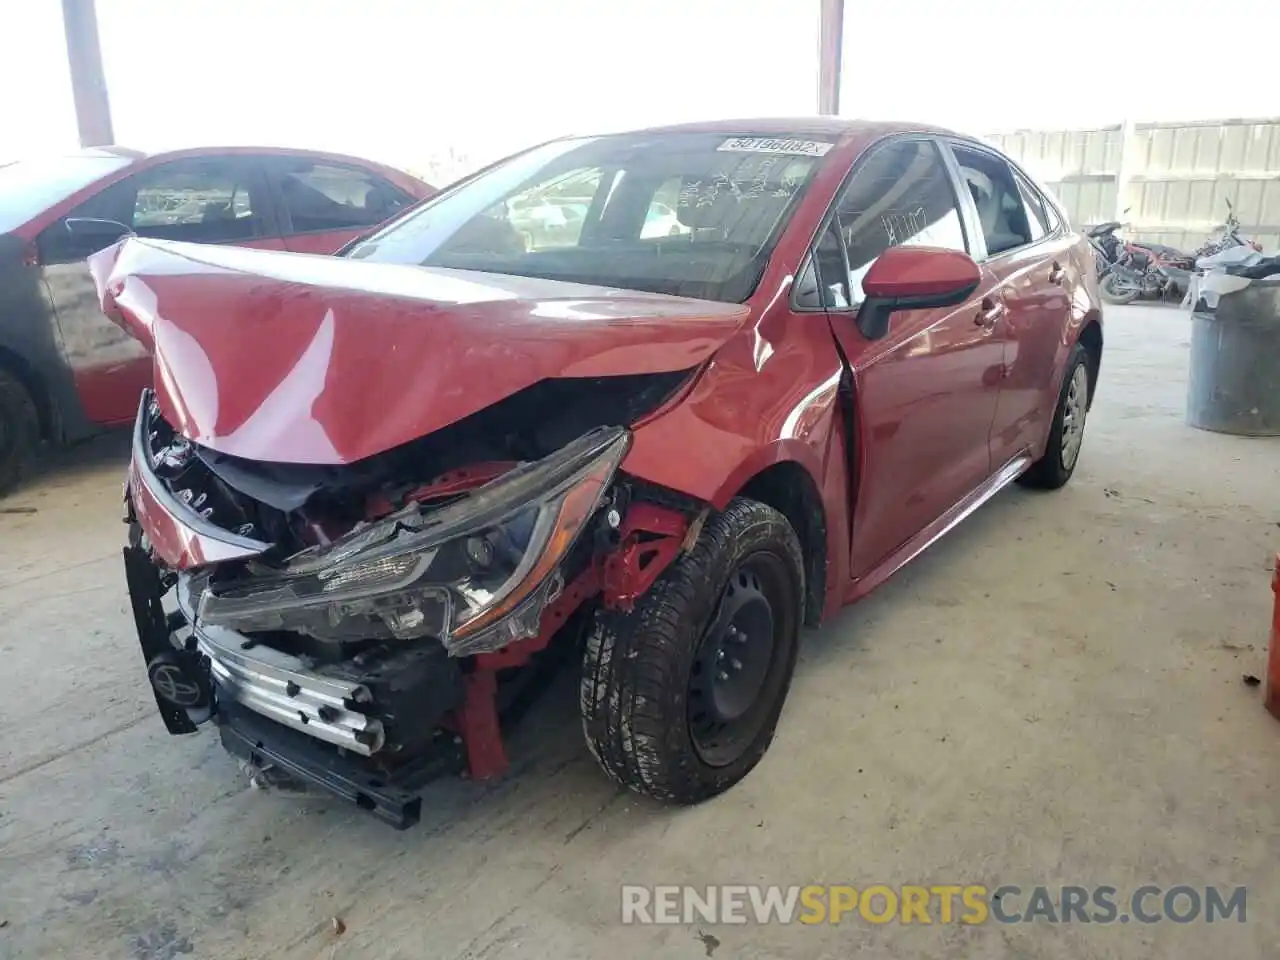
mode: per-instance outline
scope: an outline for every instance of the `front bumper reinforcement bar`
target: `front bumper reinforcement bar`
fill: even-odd
[[[463,768],[462,754],[452,735],[442,731],[431,751],[391,773],[379,773],[367,770],[351,759],[345,758],[330,746],[303,734],[266,719],[235,703],[223,703],[214,719],[219,726],[222,745],[231,754],[259,768],[275,767],[297,780],[347,800],[397,829],[406,829],[418,823],[421,812],[421,790],[430,782],[444,775],[459,773]]]

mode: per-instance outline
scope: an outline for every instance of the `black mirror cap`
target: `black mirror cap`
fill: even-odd
[[[870,340],[882,339],[888,332],[891,314],[904,310],[941,308],[962,303],[972,295],[978,286],[978,281],[943,293],[917,297],[885,298],[869,297],[863,301],[857,315],[856,323],[863,336]]]

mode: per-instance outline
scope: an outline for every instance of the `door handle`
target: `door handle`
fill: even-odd
[[[992,328],[1006,312],[1006,307],[1003,301],[998,301],[990,297],[984,297],[981,303],[981,309],[975,318],[975,325],[988,329]]]
[[[1049,280],[1051,283],[1061,285],[1065,278],[1065,269],[1056,261],[1054,261],[1049,274]]]

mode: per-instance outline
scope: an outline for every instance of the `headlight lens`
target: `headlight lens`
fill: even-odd
[[[437,637],[457,657],[497,649],[516,639],[537,634],[542,610],[561,588],[558,567],[603,498],[629,443],[629,433],[620,429],[593,430],[546,459],[519,467],[453,504],[429,512],[415,504],[377,522],[359,527],[330,545],[297,553],[279,574],[212,585],[201,596],[197,618],[205,623],[246,631],[293,630],[332,640],[390,637],[402,638]]]

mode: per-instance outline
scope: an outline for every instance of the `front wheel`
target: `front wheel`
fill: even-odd
[[[39,423],[36,406],[26,388],[19,380],[5,370],[0,369],[0,497],[12,489],[20,478],[39,439]]]
[[[1024,485],[1044,489],[1058,489],[1065,485],[1073,474],[1082,444],[1085,423],[1090,403],[1091,387],[1088,354],[1081,345],[1076,344],[1071,355],[1051,426],[1045,454],[1027,470],[1018,481]]]
[[[1139,283],[1113,270],[1105,275],[1101,280],[1099,286],[1099,292],[1103,300],[1110,304],[1121,305],[1130,303],[1140,295],[1141,287]]]
[[[611,778],[640,793],[663,801],[692,804],[714,797],[743,779],[756,766],[771,742],[795,667],[804,595],[804,564],[798,539],[788,520],[768,505],[741,498],[707,520],[693,549],[676,559],[629,613],[600,610],[587,637],[580,694],[585,737],[591,751]]]

